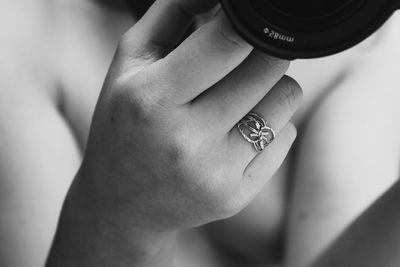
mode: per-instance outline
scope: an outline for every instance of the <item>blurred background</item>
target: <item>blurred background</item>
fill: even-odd
[[[305,92],[303,104],[293,121],[299,130],[299,136],[294,148],[282,168],[249,207],[233,218],[183,232],[176,247],[176,266],[188,267],[207,266],[265,266],[308,267],[348,226],[395,182],[399,174],[400,122],[400,17],[397,13],[378,32],[356,47],[337,55],[311,60],[295,60],[287,73],[299,82]],[[144,13],[153,1],[95,0],[0,0],[0,267],[43,267],[52,240],[63,201],[69,186],[81,162],[95,105],[119,39]],[[191,30],[196,29],[213,17],[217,9],[198,17]]]

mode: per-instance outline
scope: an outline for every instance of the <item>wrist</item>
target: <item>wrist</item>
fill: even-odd
[[[87,177],[83,172],[79,172],[66,198],[60,219],[57,233],[48,262],[47,267],[55,266],[59,267],[64,266],[99,266],[172,266],[172,255],[176,232],[152,232],[135,225],[136,218],[130,218],[124,215],[123,208],[114,206],[107,202],[107,198],[104,199],[88,186],[85,181],[89,181],[94,177]]]

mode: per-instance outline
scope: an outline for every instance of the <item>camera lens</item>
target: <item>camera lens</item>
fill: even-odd
[[[254,7],[262,17],[274,24],[276,26],[286,30],[301,32],[313,32],[320,31],[333,26],[347,19],[359,9],[366,0],[251,0]]]
[[[347,5],[351,0],[263,0],[271,4],[271,6],[278,10],[287,14],[295,17],[307,19],[316,18],[328,15],[339,10]]]
[[[393,2],[398,0],[221,0],[223,8],[237,31],[256,48],[275,56],[289,59],[300,58],[310,58],[330,55],[344,50],[364,40],[385,22],[395,10]]]

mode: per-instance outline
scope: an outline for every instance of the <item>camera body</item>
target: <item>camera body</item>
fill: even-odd
[[[382,26],[385,22],[400,6],[400,0],[221,0],[221,4],[232,23],[241,36],[258,49],[274,56],[287,59],[323,57],[343,51],[361,42]]]

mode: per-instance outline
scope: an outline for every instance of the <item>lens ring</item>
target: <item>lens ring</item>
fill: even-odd
[[[290,0],[251,0],[251,2],[258,14],[269,21],[273,24],[278,27],[297,32],[313,32],[322,31],[327,28],[334,26],[347,19],[360,9],[365,4],[366,0],[342,0],[341,4],[333,7],[323,9],[315,7],[312,11],[306,11],[308,6],[304,6],[295,11],[296,1]],[[285,2],[289,1],[290,2],[294,2],[293,7],[289,7],[289,4],[287,3],[284,9],[277,3],[280,1]],[[321,3],[325,3],[325,1],[317,0]],[[307,0],[311,2],[316,0]]]
[[[288,0],[265,0],[257,1],[251,1],[256,2],[258,6],[265,4],[270,8],[272,8],[289,16],[305,19],[314,19],[326,16],[345,8],[347,6],[353,2],[361,2],[358,0],[304,0],[300,1]]]
[[[252,4],[251,0],[221,0],[222,6],[236,29],[242,36],[246,40],[258,49],[275,56],[288,59],[303,58],[312,58],[325,56],[340,52],[353,46],[365,39],[383,24],[390,16],[394,10],[392,0],[370,0],[366,1],[362,8],[345,20],[337,24],[319,31],[296,31],[288,27],[278,26],[269,18],[267,19],[259,14]]]

